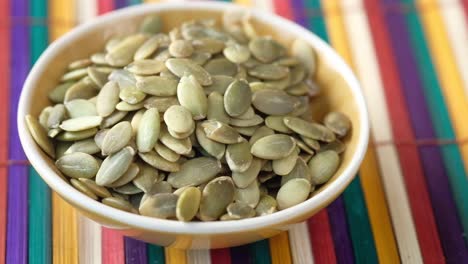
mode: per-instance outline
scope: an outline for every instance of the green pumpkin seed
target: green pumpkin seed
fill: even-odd
[[[218,58],[208,61],[204,66],[204,68],[209,74],[214,75],[218,75],[235,76],[237,73],[237,65],[224,58]]]
[[[249,119],[236,119],[232,118],[230,121],[230,125],[240,127],[250,127],[262,124],[264,120],[263,119],[263,118],[258,115],[256,115],[253,118]]]
[[[148,193],[150,195],[152,195],[160,193],[172,193],[172,186],[166,181],[161,181],[154,184],[151,189]]]
[[[200,204],[201,197],[201,193],[199,189],[195,187],[188,187],[180,194],[176,206],[176,216],[178,220],[183,221],[189,221],[193,219],[198,211]]]
[[[295,178],[297,179],[292,179],[285,183],[279,190],[276,199],[277,199],[278,207],[281,210],[286,209],[305,201],[308,197],[311,189],[311,184],[305,179]]]
[[[295,97],[297,98],[299,103],[297,104],[295,108],[289,115],[294,116],[300,116],[305,119],[312,117],[310,110],[309,97],[307,96],[298,96],[300,97]]]
[[[80,152],[92,155],[100,152],[101,150],[100,149],[95,142],[94,139],[90,138],[91,139],[80,140],[82,141],[77,141],[70,146],[64,153],[65,154],[72,154],[70,153]]]
[[[290,68],[290,85],[294,85],[298,84],[303,81],[307,74],[305,68],[301,63]]]
[[[58,141],[57,143],[56,141],[55,152],[55,158],[58,159],[65,155],[65,151],[72,145],[72,142],[68,142]]]
[[[290,85],[290,81],[291,77],[290,74],[287,74],[286,77],[282,78],[278,80],[265,80],[264,83],[267,89],[271,89],[284,90]]]
[[[277,159],[281,159],[291,154],[291,152],[295,150],[296,143],[292,137],[286,135],[280,134],[274,134],[276,135],[271,135],[261,138],[254,143],[251,148],[251,153],[255,156],[260,158],[273,160]]]
[[[302,141],[308,146],[314,150],[320,150],[321,147],[319,142],[318,141],[307,137],[301,136]]]
[[[146,95],[144,92],[134,86],[130,86],[122,89],[120,89],[119,96],[120,99],[130,104],[137,104],[141,102],[145,99]]]
[[[91,60],[86,58],[87,59],[81,59],[74,61],[67,66],[68,70],[74,70],[84,68],[89,66],[92,65],[92,61]]]
[[[101,147],[103,155],[107,155],[115,153],[119,151],[126,146],[129,142],[132,136],[132,129],[131,125],[128,121],[124,121],[117,124],[110,129],[104,136]]]
[[[160,35],[155,35],[144,42],[136,51],[133,58],[135,61],[140,60],[146,59],[152,55],[158,48],[160,44],[161,40],[161,39]]]
[[[212,158],[206,157],[201,157],[199,158],[191,159],[186,162],[181,166],[179,171],[170,173],[168,176],[167,181],[175,188],[180,188],[185,186],[194,185],[198,185],[209,181],[215,177],[219,173],[221,169],[221,163],[217,160]]]
[[[255,179],[253,182],[249,184],[246,188],[236,188],[234,199],[236,202],[240,202],[246,204],[251,207],[255,208],[259,201],[260,197],[260,192],[259,188],[258,183]]]
[[[175,105],[179,105],[179,101],[178,101],[177,97],[148,97],[144,102],[144,107],[148,109],[151,108],[157,108],[160,113],[164,113],[171,106]]]
[[[234,220],[235,219],[242,219],[254,217],[256,213],[255,212],[253,208],[246,204],[240,202],[236,202],[228,205],[227,208],[228,215]]]
[[[119,122],[126,117],[128,112],[124,111],[118,111],[116,110],[110,115],[104,118],[102,122],[100,127],[103,128],[107,128],[112,126]]]
[[[226,176],[222,176],[214,179],[207,184],[203,190],[200,205],[200,219],[203,221],[212,221],[217,219],[226,212],[226,207],[233,201],[235,189],[231,178]]]
[[[317,65],[317,60],[315,52],[311,46],[305,41],[301,39],[296,39],[293,43],[291,47],[291,54],[295,57],[300,60],[302,64],[306,67],[308,73],[312,74],[315,73]]]
[[[135,209],[132,206],[129,202],[121,198],[113,197],[110,197],[102,199],[102,203],[106,205],[110,206],[114,208],[128,212],[134,212]]]
[[[125,38],[117,44],[113,49],[109,51],[105,57],[106,60],[109,65],[118,67],[122,67],[127,65],[133,61],[133,58],[136,51],[147,39],[146,35],[140,34],[136,34]]]
[[[167,160],[172,162],[176,162],[180,157],[180,155],[176,153],[175,152],[164,145],[157,143],[156,142],[155,148],[156,152],[162,157]]]
[[[240,64],[246,62],[250,57],[250,51],[247,47],[242,45],[234,44],[235,45],[230,45],[225,48],[224,47],[223,53],[226,58],[230,61],[236,64]]]
[[[273,213],[277,211],[277,203],[275,199],[271,196],[267,195],[263,195],[257,205],[255,209],[256,215],[259,216],[268,215]]]
[[[337,139],[336,140],[327,144],[321,146],[320,149],[321,153],[323,151],[332,150],[336,152],[338,154],[340,154],[344,152],[346,148],[346,145],[341,141]]]
[[[56,138],[57,139],[61,141],[76,141],[85,139],[89,138],[93,136],[97,133],[98,129],[96,128],[93,128],[89,129],[80,131],[72,132],[66,131],[58,135]]]
[[[233,144],[242,142],[244,140],[236,130],[229,126],[225,124],[218,121],[212,120],[207,120],[203,122],[202,121],[201,125],[207,137],[212,140],[225,144]]]
[[[191,112],[194,120],[199,120],[205,118],[207,113],[208,107],[208,101],[203,89],[197,81],[195,76],[191,75],[182,77],[177,87],[177,96],[180,104]]]
[[[208,138],[207,137],[201,125],[197,125],[196,132],[196,137],[201,147],[210,155],[214,157],[219,160],[223,157],[225,150],[225,145],[212,140]]]
[[[270,128],[274,130],[279,132],[289,134],[294,132],[286,126],[283,121],[284,116],[268,116],[265,120],[265,125]]]
[[[165,144],[164,145],[178,154],[183,155],[185,155],[191,152],[192,148],[192,144],[189,138],[181,139],[177,139],[171,136],[167,130],[165,126],[161,128],[160,139],[161,143]]]
[[[238,188],[245,188],[251,184],[257,177],[259,173],[262,166],[262,164],[260,160],[255,158],[254,157],[249,167],[246,171],[242,172],[233,172],[232,174],[232,178],[235,184]]]
[[[303,160],[303,161],[307,163],[313,156],[313,155],[305,153],[301,153],[299,156],[299,158]]]
[[[275,160],[272,161],[272,168],[273,170],[276,174],[281,176],[289,174],[293,169],[295,165],[298,158],[299,151],[296,147],[296,151],[291,152],[291,154],[290,154],[284,158]]]
[[[236,80],[230,84],[227,89],[224,95],[224,106],[226,111],[229,115],[234,117],[239,116],[245,113],[249,109],[252,99],[252,94],[249,85],[246,81],[242,80]]]
[[[66,131],[70,131],[73,132],[86,130],[94,127],[98,127],[101,123],[103,119],[101,116],[81,116],[83,117],[79,117],[70,119],[63,121],[61,125],[60,124],[60,128]]]
[[[248,70],[249,75],[262,79],[267,80],[279,80],[285,78],[289,73],[289,68],[278,65],[272,64],[260,64]]]
[[[147,216],[164,219],[168,218],[172,218],[176,216],[176,209],[177,203],[179,196],[169,193],[161,193],[155,194],[150,196],[141,202],[139,209],[141,215]]]
[[[117,37],[113,37],[108,40],[105,45],[105,51],[108,52],[109,52],[115,48],[123,39],[123,37],[119,36],[115,36]]]
[[[87,70],[88,75],[93,82],[100,88],[104,86],[104,85],[107,81],[108,77],[109,74],[98,70],[98,68],[94,67],[88,67]]]
[[[137,194],[142,193],[142,190],[137,187],[132,183],[127,183],[127,184],[117,187],[113,188],[114,191],[118,193],[129,195],[133,195]]]
[[[74,178],[91,178],[95,176],[98,171],[99,167],[98,163],[94,157],[88,154],[79,152],[74,153],[65,155],[56,161],[56,165],[59,170],[64,174],[69,177]]]
[[[186,108],[182,106],[175,105],[168,108],[164,115],[164,120],[167,126],[169,131],[173,131],[177,133],[185,133],[193,131],[195,125],[192,116],[191,112],[186,109]]]
[[[195,126],[193,126],[188,132],[184,133],[178,133],[169,129],[168,130],[169,134],[175,138],[180,139],[188,138],[193,132],[195,130]]]
[[[303,136],[314,139],[327,142],[333,142],[336,138],[334,134],[331,130],[324,126],[316,123],[310,123],[302,119],[295,117],[285,117],[283,120],[285,125],[295,132]]]
[[[107,117],[109,116],[114,112],[115,108],[119,101],[119,87],[116,82],[110,81],[105,84],[102,88],[97,97],[96,108],[98,114],[103,117]]]
[[[205,87],[205,92],[206,94],[210,94],[215,91],[221,94],[222,95],[224,95],[228,87],[234,80],[234,78],[230,76],[218,75],[213,75],[212,78],[212,84],[208,86]]]
[[[126,147],[118,152],[107,157],[103,162],[97,173],[96,178],[96,183],[101,186],[107,186],[112,183],[116,181],[126,173],[132,163],[135,152],[133,148],[129,147]]]
[[[93,63],[97,65],[108,65],[108,64],[105,58],[106,54],[104,53],[94,53],[96,54],[92,54],[90,58]]]
[[[86,185],[76,179],[70,179],[70,182],[73,187],[87,196],[94,200],[97,200],[98,198]]]
[[[295,165],[294,166],[292,170],[287,174],[281,178],[281,185],[283,185],[288,181],[292,179],[299,178],[305,179],[309,181],[310,183],[311,179],[311,174],[309,169],[307,166],[306,162],[302,159],[296,159]]]
[[[251,137],[259,127],[259,126],[241,127],[237,127],[233,126],[233,127],[239,134]]]
[[[156,56],[154,56],[154,60],[158,60],[159,61],[164,62],[169,59],[171,58],[171,56],[167,48],[162,48],[157,50]],[[167,70],[167,69],[168,68],[164,69]],[[164,71],[163,69],[162,73]]]
[[[30,115],[27,115],[25,118],[27,127],[28,127],[30,133],[33,138],[43,151],[47,153],[50,157],[55,158],[55,150],[53,145],[49,138],[48,138],[45,130],[37,120],[37,119]]]
[[[268,37],[259,37],[252,39],[249,43],[249,48],[253,56],[260,61],[264,63],[269,63],[284,55],[285,51],[284,47],[274,40]]]
[[[48,131],[48,136],[51,138],[55,138],[58,134],[62,132],[62,129],[58,128],[53,128]]]
[[[247,16],[243,18],[241,22],[242,24],[243,31],[244,31],[246,36],[251,39],[253,39],[257,37],[258,35],[255,29],[250,21],[250,17],[248,14]]]
[[[267,89],[268,89],[267,85],[264,82],[258,81],[254,82],[250,82],[249,84],[252,92],[254,93],[260,90]]]
[[[191,60],[195,63],[201,66],[205,64],[211,57],[211,55],[210,53],[202,52],[195,52],[188,58]],[[175,74],[174,76],[176,77]]]
[[[225,46],[225,42],[216,39],[208,38],[202,38],[200,39],[196,39],[192,41],[193,46],[196,51],[199,52],[208,53],[212,55],[215,54],[219,53],[223,50]]]
[[[139,75],[152,75],[160,73],[161,71],[165,69],[165,67],[164,63],[158,60],[152,60],[144,59],[146,60],[141,60],[135,61],[124,68],[127,70],[132,73]]]
[[[244,172],[250,167],[253,157],[250,151],[250,144],[246,141],[240,143],[228,145],[226,149],[226,160],[229,167],[233,172]]]
[[[194,50],[194,48],[191,43],[190,41],[184,40],[175,40],[169,45],[168,50],[171,55],[172,56],[178,58],[183,58],[191,56]]]
[[[219,92],[213,91],[208,97],[207,119],[211,120],[215,120],[224,123],[228,124],[230,122],[230,118],[227,114],[224,108],[224,98]]]
[[[261,112],[268,115],[286,115],[293,111],[299,103],[297,98],[289,95],[285,92],[281,90],[263,89],[254,93],[252,99],[252,103],[255,108]]]
[[[144,108],[144,102],[142,102],[135,104],[130,104],[124,101],[120,101],[115,107],[116,109],[120,111],[124,111],[128,112],[140,110],[140,109]]]
[[[340,158],[336,152],[329,150],[317,153],[308,163],[308,165],[311,175],[311,182],[315,184],[322,184],[328,181],[334,174],[337,170],[340,162]]]
[[[259,128],[255,131],[255,132],[251,137],[249,141],[249,144],[252,145],[258,140],[266,136],[273,135],[274,133],[274,131],[268,127],[267,126],[263,126]]]
[[[191,61],[187,59],[173,58],[174,59],[168,59],[165,63],[167,68],[173,73],[177,76],[182,78],[185,75],[192,75],[196,79],[198,83],[204,86],[212,84],[211,75],[202,67]]]
[[[65,119],[66,115],[66,109],[64,105],[62,104],[56,104],[50,111],[50,113],[47,122],[47,126],[50,128],[58,128],[61,122]]]
[[[93,193],[98,196],[102,198],[106,198],[111,197],[111,193],[107,190],[107,188],[97,185],[93,180],[86,178],[79,178],[78,180],[84,185]]]
[[[238,119],[246,120],[255,118],[255,113],[254,109],[250,106],[249,107],[246,112],[245,111],[242,115],[235,117]]]
[[[64,74],[60,80],[61,82],[65,82],[78,80],[88,75],[87,69],[85,68],[81,68],[83,69],[78,69],[70,71]]]
[[[298,138],[294,138],[295,142],[296,140],[296,145],[302,150],[311,155],[314,155],[315,153],[313,149],[312,149],[305,143],[300,139]]]
[[[119,187],[131,182],[134,178],[135,179],[139,172],[139,168],[137,164],[133,163],[132,163],[122,176],[120,176],[117,180],[112,182],[112,183],[106,185],[106,186],[114,188]]]
[[[161,32],[163,28],[163,22],[160,16],[156,15],[153,15],[145,17],[141,24],[139,29],[141,33],[155,34]]]
[[[294,57],[284,57],[279,59],[274,63],[283,66],[288,66],[286,67],[294,66],[298,65],[300,63],[299,59],[298,59]]]
[[[309,90],[308,91],[308,87],[304,82],[300,82],[300,83],[290,86],[284,90],[289,94],[295,96],[307,95]]]
[[[277,176],[274,172],[261,172],[258,177],[258,179],[260,183],[264,183]],[[269,164],[271,164],[270,162]]]
[[[142,190],[146,193],[150,192],[153,185],[160,181],[162,178],[159,173],[158,170],[144,163],[138,163],[139,170],[138,174],[133,180],[133,184],[137,187]]]
[[[48,93],[48,98],[54,103],[63,103],[65,96],[65,95],[69,88],[73,86],[76,83],[74,82],[67,82],[60,84],[53,89],[53,90]]]
[[[155,145],[159,137],[160,131],[160,117],[157,108],[151,108],[146,111],[143,115],[140,121],[137,133],[136,140],[137,145],[140,152],[147,152],[151,150]]]
[[[94,137],[94,140],[97,146],[101,149],[102,149],[102,144],[106,134],[107,134],[110,129],[102,129],[97,132]]]
[[[124,89],[128,87],[135,87],[136,85],[136,79],[134,75],[133,74],[126,70],[114,70],[109,76],[109,81],[112,81],[118,84],[119,89]]]
[[[94,116],[98,115],[96,107],[93,103],[87,100],[83,99],[76,99],[66,102],[64,105],[70,118],[74,118],[86,116]]]
[[[324,121],[325,126],[327,127],[336,134],[340,137],[344,137],[347,134],[351,127],[351,122],[350,120],[347,116],[340,112],[330,112],[325,116]]]
[[[150,152],[143,153],[139,152],[138,154],[140,158],[148,164],[152,166],[157,169],[169,172],[176,172],[180,170],[180,165],[177,163],[168,161],[160,156],[160,155],[153,151],[148,151]]]

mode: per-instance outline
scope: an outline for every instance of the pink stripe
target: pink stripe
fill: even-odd
[[[98,0],[98,13],[99,15],[112,11],[114,8],[114,4],[113,0]]]
[[[120,264],[125,263],[124,244],[123,235],[113,230],[108,229],[103,227],[102,230],[102,264]]]
[[[226,264],[230,264],[231,262],[231,258],[230,251],[228,248],[225,248],[221,249],[215,249],[211,250],[211,262],[214,264],[221,263]]]

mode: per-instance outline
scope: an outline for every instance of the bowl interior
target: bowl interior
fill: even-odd
[[[333,110],[343,112],[349,116],[353,125],[352,131],[344,140],[347,145],[347,149],[342,156],[341,166],[332,179],[318,190],[314,197],[305,202],[302,208],[308,211],[295,213],[308,215],[327,205],[341,192],[352,179],[352,175],[345,175],[345,169],[354,174],[362,158],[367,142],[367,122],[364,102],[359,92],[357,83],[349,69],[331,50],[327,45],[316,37],[300,27],[280,18],[271,19],[271,16],[253,11],[252,15],[254,27],[260,35],[270,35],[288,47],[294,39],[299,37],[309,42],[319,53],[318,68],[315,78],[322,89],[322,95],[317,99],[313,99],[311,105],[311,112],[314,119],[321,120],[326,112]],[[48,53],[35,67],[25,86],[21,100],[18,120],[20,128],[24,128],[24,114],[31,114],[37,117],[41,110],[50,103],[47,97],[47,93],[54,88],[69,63],[77,59],[88,57],[92,54],[102,50],[105,42],[112,36],[135,32],[140,21],[149,13],[160,13],[163,20],[165,31],[179,25],[186,20],[213,18],[220,24],[222,9],[233,7],[224,5],[219,8],[207,8],[202,5],[198,6],[171,8],[156,8],[152,6],[133,8],[134,12],[121,11],[102,18],[99,22],[85,28],[81,27],[78,33],[67,36],[65,40],[61,39],[50,47],[54,51]],[[22,141],[28,157],[45,180],[64,198],[86,211],[87,203],[97,203],[80,194],[82,202],[75,200],[77,193],[73,191],[69,192],[57,187],[57,182],[67,183],[49,171],[41,170],[47,166],[57,172],[53,162],[37,147],[24,142],[32,143],[31,138],[27,133],[23,133],[22,138],[28,138]],[[318,198],[321,193],[328,189],[332,184],[334,189]],[[347,177],[339,182],[340,177]]]

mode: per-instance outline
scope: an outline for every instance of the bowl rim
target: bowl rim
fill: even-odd
[[[211,2],[185,2],[183,3],[168,3],[146,4],[130,7],[115,11],[78,26],[51,44],[40,57],[28,75],[22,90],[18,106],[17,122],[20,140],[26,155],[33,166],[52,189],[67,200],[79,205],[80,209],[122,225],[122,229],[133,228],[169,233],[200,235],[208,235],[245,232],[270,226],[279,226],[289,220],[298,218],[312,211],[326,206],[331,200],[342,192],[354,177],[364,157],[369,138],[369,122],[366,105],[359,83],[349,67],[337,53],[327,44],[313,33],[289,20],[267,12],[243,7],[231,3]],[[247,9],[256,19],[291,32],[295,35],[301,35],[304,40],[313,44],[315,48],[326,54],[329,60],[333,61],[332,67],[340,73],[348,84],[355,99],[360,121],[360,132],[355,154],[351,159],[349,166],[326,188],[306,201],[287,209],[275,212],[274,214],[235,221],[191,222],[181,222],[172,220],[158,219],[129,213],[107,206],[88,197],[77,190],[67,183],[50,168],[38,152],[42,151],[35,143],[26,126],[24,117],[29,112],[33,99],[30,95],[34,89],[34,85],[43,73],[46,66],[52,59],[66,44],[74,41],[80,36],[86,33],[90,27],[94,27],[125,18],[148,13],[161,12],[172,10],[192,10],[223,11],[229,8]]]

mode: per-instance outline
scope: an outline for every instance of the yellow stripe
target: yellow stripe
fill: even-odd
[[[165,248],[165,263],[168,264],[183,264],[187,263],[186,255],[186,251],[185,250],[170,248]]]
[[[273,264],[288,264],[292,263],[291,260],[291,254],[289,244],[289,240],[288,233],[285,231],[276,236],[269,239],[270,252],[272,263]]]
[[[52,193],[52,210],[53,214],[52,225],[53,235],[52,239],[53,247],[53,263],[60,264],[71,264],[78,263],[78,249],[77,222],[77,218],[75,210],[55,193]],[[49,0],[49,17],[52,22],[50,25],[50,39],[51,41],[56,39],[68,31],[73,27],[73,22],[75,18],[74,12],[74,0],[65,1],[61,0]]]
[[[379,260],[382,263],[399,263],[399,258],[396,243],[394,236],[388,208],[386,203],[385,194],[380,175],[374,149],[370,145],[360,169],[361,181],[370,221]],[[347,34],[344,24],[339,4],[337,0],[322,1],[325,10],[327,27],[331,43],[337,51],[354,70],[355,64],[352,59],[350,48],[348,45]],[[336,12],[338,9],[340,12]]]
[[[468,122],[466,122],[466,113],[468,113],[468,103],[463,88],[463,82],[459,70],[456,65],[454,55],[447,38],[447,33],[438,8],[424,8],[424,6],[429,6],[434,7],[438,5],[435,0],[416,0],[418,8],[422,11],[419,12],[429,47],[441,85],[444,95],[455,132],[457,138],[462,139],[468,138]],[[460,149],[464,160],[465,169],[468,170],[468,145],[460,145]]]
[[[234,0],[233,2],[240,5],[248,6],[252,6],[252,0]]]

